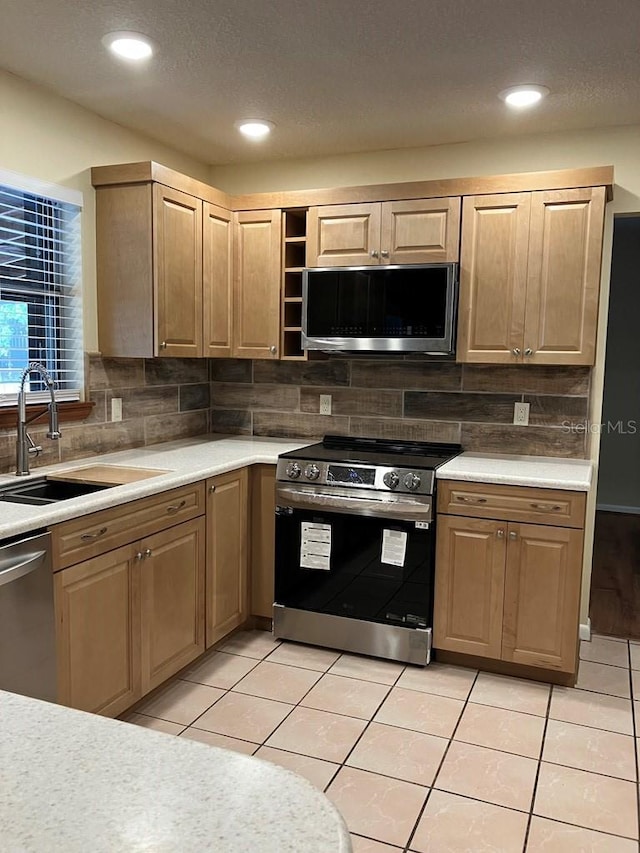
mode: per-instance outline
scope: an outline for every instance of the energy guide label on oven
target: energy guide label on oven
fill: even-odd
[[[332,536],[331,525],[311,522],[301,522],[300,567],[326,571],[330,571],[331,540]]]
[[[401,531],[389,529],[383,529],[381,563],[400,567],[404,567],[406,553],[407,541],[408,537],[406,531]]]

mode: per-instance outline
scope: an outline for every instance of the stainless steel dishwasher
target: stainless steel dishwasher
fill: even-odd
[[[0,689],[50,701],[56,701],[55,618],[50,539],[50,533],[39,533],[0,542]]]

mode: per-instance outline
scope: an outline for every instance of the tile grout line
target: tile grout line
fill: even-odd
[[[631,654],[631,644],[627,640],[627,651],[629,666],[629,675],[631,698],[631,705],[632,725],[634,754],[636,763],[636,796],[637,818],[638,822],[637,827],[637,836],[640,831],[640,790],[638,783],[640,780],[640,770],[638,760],[638,722],[636,719],[636,709],[633,685],[633,672]]]
[[[523,848],[523,853],[527,849],[532,821],[534,813],[535,802],[544,751],[547,731],[550,717],[549,717],[551,705],[555,685],[552,685],[549,691],[542,735],[537,763],[536,773],[533,786]]]
[[[414,839],[419,824],[422,819],[440,773],[456,734],[463,716],[469,703],[470,697],[481,671],[477,670],[465,700],[442,757],[438,765],[431,784],[428,788],[426,798],[414,824],[413,828],[409,835],[405,850],[408,851]]]

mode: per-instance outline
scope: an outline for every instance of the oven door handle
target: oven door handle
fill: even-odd
[[[419,501],[404,496],[402,500],[392,499],[378,500],[364,497],[303,490],[279,486],[277,490],[276,503],[298,509],[321,509],[332,510],[350,514],[356,514],[407,521],[419,521],[428,522],[432,520],[432,502],[430,498]]]

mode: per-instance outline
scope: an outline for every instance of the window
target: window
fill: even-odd
[[[56,396],[62,400],[79,399],[82,384],[82,320],[80,248],[80,204],[30,190],[39,188],[34,181],[10,175],[16,182],[6,181],[7,173],[0,173],[0,405],[15,405],[22,372],[30,361],[38,361],[46,367],[56,381]],[[33,373],[24,386],[31,392],[30,399],[35,402],[46,389],[38,375]],[[79,196],[63,188],[58,188],[63,196]],[[43,394],[42,399],[48,399],[48,393]]]

